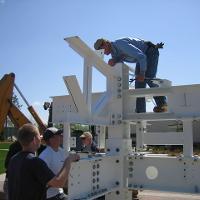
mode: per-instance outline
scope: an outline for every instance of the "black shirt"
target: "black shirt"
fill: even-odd
[[[55,176],[54,174],[48,167],[44,161],[32,154],[34,153],[21,151],[11,158],[8,168],[8,190],[9,200],[41,200],[46,193],[46,186],[49,181]]]
[[[13,155],[14,157],[14,155],[22,150],[22,148],[19,142],[20,141],[16,141],[14,142],[9,146],[9,150],[6,156],[5,163],[4,163],[6,171],[6,177],[8,176],[7,171],[9,163],[10,160]]]
[[[16,141],[12,143],[9,147],[8,153],[7,153],[5,161],[4,166],[6,170],[6,178],[8,178],[7,170],[8,168],[9,162],[12,156],[14,156],[14,155],[22,150],[22,147],[20,143],[18,143],[20,142],[16,140]],[[46,145],[41,144],[38,150],[37,151],[37,155],[39,156],[42,151],[46,148]]]

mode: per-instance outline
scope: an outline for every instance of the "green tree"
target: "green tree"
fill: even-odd
[[[19,100],[16,94],[13,93],[12,99],[12,103],[18,108],[21,109],[22,106],[19,102]]]

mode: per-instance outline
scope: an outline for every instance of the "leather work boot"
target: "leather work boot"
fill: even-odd
[[[160,106],[155,106],[153,110],[153,112],[157,113],[166,112],[167,112],[167,105],[164,105]]]
[[[132,200],[139,200],[138,195],[138,190],[132,190]]]

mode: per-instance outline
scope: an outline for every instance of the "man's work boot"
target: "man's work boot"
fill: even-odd
[[[157,113],[166,112],[167,112],[167,105],[165,104],[166,105],[159,106],[155,106],[153,110],[153,112]]]
[[[132,200],[139,200],[138,195],[138,190],[132,190]]]

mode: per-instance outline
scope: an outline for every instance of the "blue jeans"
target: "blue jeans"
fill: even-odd
[[[156,77],[158,62],[159,56],[159,52],[157,48],[149,47],[146,52],[147,62],[147,69],[145,73],[145,77],[151,79],[155,78]],[[136,111],[137,113],[146,112],[146,102],[144,97],[141,97],[136,99]],[[135,88],[146,88],[146,84],[148,84],[150,88],[157,87],[159,87],[159,85],[152,82],[154,81],[150,80],[146,80],[143,82],[135,81]],[[153,97],[155,101],[157,106],[162,106],[167,104],[167,101],[165,96],[155,96],[157,97]],[[137,76],[140,72],[140,68],[139,63],[136,63],[135,75]]]

